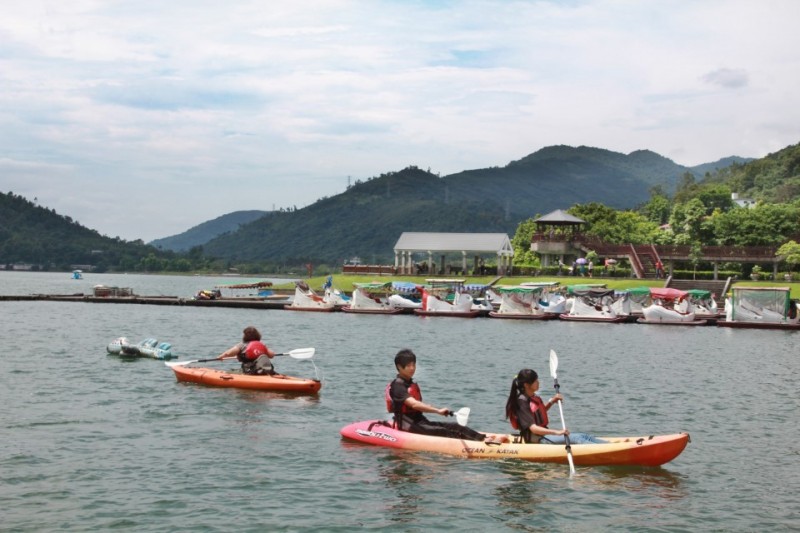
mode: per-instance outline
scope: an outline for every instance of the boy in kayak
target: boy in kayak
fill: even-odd
[[[536,394],[540,385],[537,373],[531,369],[522,369],[513,380],[506,406],[506,418],[510,420],[512,428],[520,430],[520,435],[525,443],[557,444],[565,444],[565,435],[569,435],[570,444],[604,443],[605,441],[585,433],[571,433],[566,429],[557,430],[548,428],[548,410],[559,400],[563,401],[563,397],[559,392],[546,403]]]
[[[252,375],[276,375],[272,362],[270,360],[277,354],[261,342],[261,334],[254,326],[248,326],[243,331],[243,337],[242,342],[235,345],[216,358],[220,360],[236,357],[242,363],[242,373]]]
[[[445,416],[451,415],[452,411],[447,408],[437,408],[423,402],[419,385],[412,380],[416,370],[416,355],[409,349],[403,349],[396,354],[395,363],[398,373],[396,378],[386,386],[385,397],[388,411],[394,414],[394,418],[397,429],[414,433],[475,441],[485,441],[490,444],[498,444],[504,441],[503,436],[480,433],[468,427],[452,422],[434,422],[427,419],[423,413],[435,413]]]

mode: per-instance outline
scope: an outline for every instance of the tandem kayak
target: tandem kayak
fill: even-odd
[[[269,391],[288,392],[300,394],[317,394],[321,387],[321,381],[314,379],[308,379],[282,375],[250,375],[206,368],[176,365],[170,366],[175,373],[178,382],[196,383],[210,386]]]
[[[490,445],[482,442],[416,434],[397,430],[380,419],[353,423],[340,430],[341,435],[347,439],[367,444],[407,450],[435,452],[471,459],[517,459],[536,462],[567,464],[568,460],[565,446],[552,444],[528,444],[517,442]],[[571,448],[575,465],[588,466],[619,465],[660,466],[676,458],[684,449],[689,441],[689,433],[634,437],[599,437],[609,442],[601,444],[572,444]],[[509,440],[520,439],[515,436],[509,435]]]

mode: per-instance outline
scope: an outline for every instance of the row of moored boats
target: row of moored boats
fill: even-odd
[[[791,299],[789,287],[734,287],[726,299],[724,309],[719,309],[715,295],[706,290],[694,289],[685,291],[672,288],[641,287],[624,290],[609,289],[602,285],[586,285],[560,286],[556,283],[524,283],[520,285],[491,287],[485,285],[467,284],[457,279],[430,279],[425,285],[394,281],[355,284],[350,296],[327,283],[322,294],[318,294],[302,282],[298,282],[293,299],[285,308],[291,310],[325,312],[340,311],[350,313],[377,314],[393,314],[412,313],[425,316],[473,317],[484,316],[504,319],[544,320],[557,319],[571,321],[602,322],[635,322],[649,324],[697,326],[713,324],[732,327],[800,328],[798,302]]]

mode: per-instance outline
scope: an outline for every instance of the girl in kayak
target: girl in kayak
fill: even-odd
[[[272,362],[270,360],[277,354],[261,342],[261,334],[254,326],[248,326],[243,331],[243,337],[242,342],[235,345],[216,358],[220,360],[236,357],[242,364],[242,372],[245,374],[256,375],[276,375]]]
[[[445,416],[451,415],[452,411],[445,407],[439,408],[423,403],[420,389],[418,384],[412,380],[416,370],[416,355],[409,349],[403,349],[396,354],[395,363],[398,373],[395,379],[386,386],[385,397],[388,411],[394,414],[394,418],[397,429],[414,433],[475,441],[485,441],[489,444],[498,444],[503,442],[503,436],[480,433],[468,427],[451,422],[434,422],[427,419],[423,413],[435,413]]]
[[[548,428],[548,410],[558,401],[563,400],[563,396],[558,393],[545,403],[536,393],[540,385],[537,373],[531,369],[522,369],[512,382],[510,393],[506,405],[506,417],[510,422],[513,428],[520,430],[520,434],[525,443],[558,444],[565,444],[565,435],[569,435],[570,444],[602,443],[607,442],[585,433],[571,433],[566,429],[557,430]]]

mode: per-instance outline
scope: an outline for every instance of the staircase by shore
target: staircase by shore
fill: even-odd
[[[706,290],[712,293],[718,305],[724,305],[724,301],[726,293],[730,288],[733,282],[731,278],[724,280],[697,280],[675,279],[670,277],[666,280],[665,287],[681,290],[697,289]]]

